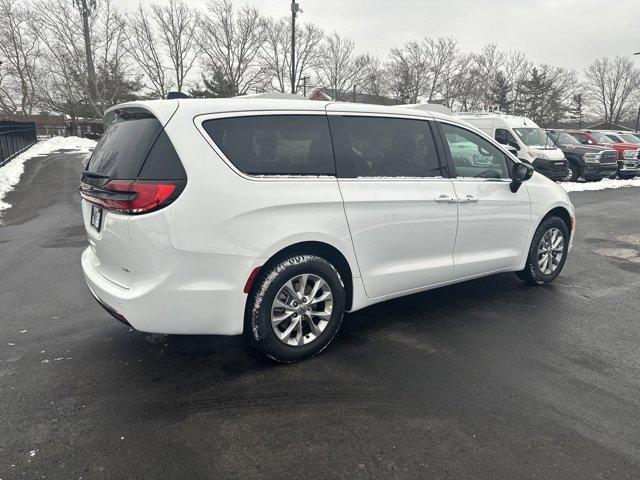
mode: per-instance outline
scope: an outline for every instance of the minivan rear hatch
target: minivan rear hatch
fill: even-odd
[[[130,249],[129,222],[135,221],[137,215],[152,212],[169,204],[180,194],[186,183],[186,175],[160,120],[150,110],[140,107],[133,106],[111,109],[105,115],[106,129],[82,173],[80,188],[84,224],[93,254],[92,259],[94,268],[107,279],[124,288],[129,288],[133,280],[129,267],[132,263]]]

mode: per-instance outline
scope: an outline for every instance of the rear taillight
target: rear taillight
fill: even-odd
[[[179,195],[184,187],[185,181],[123,181],[119,180],[107,182],[101,189],[84,185],[80,186],[80,194],[85,200],[99,205],[108,210],[126,214],[138,214],[147,213],[165,207],[174,201]]]

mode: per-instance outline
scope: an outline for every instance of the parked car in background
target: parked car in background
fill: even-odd
[[[562,151],[553,144],[543,130],[529,118],[496,113],[483,114],[460,114],[456,117],[469,123],[504,145],[514,148],[519,159],[534,166],[535,170],[553,180],[563,180],[567,175],[567,162]]]
[[[561,131],[551,130],[545,130],[554,145],[562,150],[568,162],[566,181],[576,181],[579,177],[588,180],[597,181],[610,176],[616,174],[618,168],[617,159],[618,155],[616,151],[610,148],[596,145],[583,145],[574,137]]]
[[[622,179],[628,179],[640,175],[640,145],[629,143],[621,143],[615,142],[609,137],[597,131],[581,130],[566,130],[566,132],[576,138],[582,145],[593,145],[613,148],[618,153],[617,161],[618,167],[616,175]]]
[[[600,131],[604,134],[610,138],[617,143],[624,143],[636,145],[640,145],[640,137],[636,134],[629,132],[622,132]]]
[[[504,147],[470,125],[448,115],[396,107],[297,100],[237,99],[168,100],[128,103],[111,108],[104,114],[107,128],[82,174],[80,189],[83,218],[89,242],[80,259],[87,285],[98,302],[117,319],[141,331],[180,334],[245,334],[251,344],[271,358],[291,363],[320,353],[336,335],[345,311],[355,311],[382,301],[499,272],[515,272],[523,281],[539,286],[553,281],[563,269],[572,241],[576,214],[565,190],[515,158]]]

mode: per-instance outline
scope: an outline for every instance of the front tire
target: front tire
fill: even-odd
[[[567,163],[567,174],[562,181],[571,182],[576,182],[580,175],[580,169],[578,165],[575,161],[569,160]]]
[[[569,232],[565,223],[561,218],[553,216],[546,219],[538,226],[531,243],[525,268],[515,274],[523,281],[531,285],[541,285],[551,283],[559,275],[563,268],[567,257],[569,242]]]
[[[334,266],[323,258],[313,255],[296,255],[282,259],[263,272],[249,296],[245,322],[245,330],[251,344],[265,355],[278,362],[291,363],[315,356],[326,348],[339,330],[345,307],[345,288],[338,272]]]

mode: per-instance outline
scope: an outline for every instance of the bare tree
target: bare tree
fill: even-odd
[[[152,92],[150,96],[158,98],[165,98],[173,84],[169,77],[170,75],[169,69],[166,65],[164,56],[159,47],[160,43],[157,38],[156,31],[153,24],[150,20],[150,12],[139,3],[137,10],[129,16],[127,50],[151,84],[150,88]]]
[[[96,80],[92,88],[87,65],[86,45],[82,26],[85,19],[72,9],[66,0],[51,0],[45,9],[41,9],[34,21],[34,30],[42,43],[48,74],[42,76],[38,89],[39,95],[50,108],[73,116],[80,112],[84,115],[101,116],[105,110],[116,103],[130,99],[132,92],[137,91],[140,86],[128,63],[128,57],[125,53],[125,22],[117,11],[113,9],[109,0],[101,1],[91,13],[90,22],[92,57],[95,62]]]
[[[443,73],[441,85],[441,91],[445,105],[451,109],[458,109],[467,110],[467,106],[465,102],[468,97],[465,93],[473,88],[473,73],[471,66],[474,61],[474,54],[469,54],[460,53]]]
[[[31,29],[32,12],[29,4],[17,4],[15,0],[0,0],[0,54],[2,61],[0,68],[0,106],[5,112],[31,114],[35,108],[37,103],[35,86],[37,69],[40,56],[40,45],[37,37]]]
[[[207,10],[208,14],[199,21],[197,40],[201,53],[204,76],[209,76],[210,80],[224,85],[224,91],[237,95],[247,94],[250,90],[261,90],[265,88],[269,81],[263,67],[259,61],[259,54],[264,38],[263,22],[256,8],[246,6],[236,12],[229,0],[211,0],[208,5]]]
[[[443,84],[455,65],[459,54],[457,41],[448,37],[439,37],[435,39],[424,38],[423,47],[425,51],[425,57],[427,60],[427,66],[429,81],[425,95],[428,102],[434,101],[437,95],[442,96]]]
[[[161,41],[167,50],[175,73],[175,83],[178,91],[182,91],[185,79],[193,67],[197,57],[196,28],[196,13],[181,0],[170,0],[167,5],[151,5],[156,22],[159,28]]]
[[[273,87],[280,92],[287,92],[291,91],[290,85],[291,81],[291,21],[287,18],[269,19],[264,22],[264,31],[265,37],[260,54],[261,61],[264,65],[266,72],[271,78]],[[320,56],[322,40],[324,36],[323,31],[313,24],[307,24],[296,30],[296,68],[295,77],[297,81],[295,88],[296,94],[300,89],[302,80],[313,68],[317,67]]]
[[[640,71],[628,57],[617,56],[613,59],[606,58],[598,59],[586,69],[585,74],[586,79],[585,86],[588,94],[598,115],[604,118],[605,122],[616,124],[631,114],[633,106],[632,100],[640,87]]]
[[[377,103],[383,104],[388,102],[387,95],[389,88],[389,73],[387,67],[381,62],[379,58],[366,54],[363,59],[364,63],[360,80],[362,84],[361,91],[377,98]]]
[[[507,97],[507,101],[510,106],[512,112],[522,112],[525,105],[521,105],[522,99],[522,86],[533,66],[522,52],[510,52],[507,56],[504,63],[504,79],[510,84],[511,89]]]
[[[392,96],[403,103],[417,103],[420,97],[427,91],[431,81],[429,67],[429,53],[425,50],[424,45],[419,42],[412,41],[405,44],[403,48],[395,48],[391,50],[388,65],[391,82],[390,89]]]
[[[349,39],[341,36],[336,32],[327,37],[326,36],[322,49],[321,57],[315,69],[318,84],[333,91],[335,101],[348,100],[348,90],[355,87],[361,79],[362,68],[366,65],[367,57],[363,55],[357,56],[354,55],[354,43]]]

